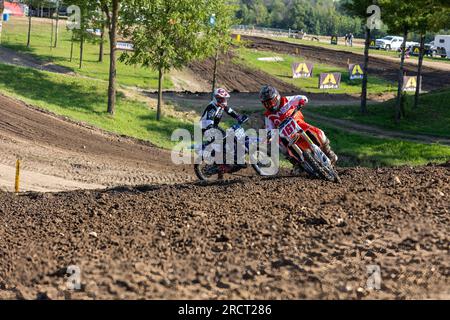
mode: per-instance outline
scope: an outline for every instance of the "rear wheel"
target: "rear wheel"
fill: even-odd
[[[208,164],[204,162],[200,163],[202,164],[195,164],[194,166],[194,170],[197,177],[202,181],[216,181],[220,179],[221,177],[220,178],[221,173],[218,166],[214,164]]]
[[[319,177],[335,183],[341,183],[341,180],[338,174],[334,168],[330,166],[331,167],[325,167],[320,164],[310,152],[304,152],[304,156],[305,160],[314,170],[319,176]]]

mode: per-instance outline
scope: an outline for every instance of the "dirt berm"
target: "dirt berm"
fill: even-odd
[[[385,298],[405,299],[418,298],[450,298],[449,288],[450,262],[449,256],[450,164],[445,166],[405,167],[390,169],[341,169],[343,184],[339,185],[306,178],[245,178],[214,185],[183,184],[121,188],[105,191],[75,191],[64,193],[32,193],[19,196],[0,192],[0,298],[107,298],[189,299],[220,298],[284,299]],[[73,264],[80,268],[81,291],[68,291],[66,269]],[[370,270],[380,270],[379,274],[369,275]]]

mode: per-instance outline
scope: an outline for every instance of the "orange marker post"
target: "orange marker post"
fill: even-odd
[[[16,162],[16,166],[15,183],[15,193],[19,193],[20,181],[20,161],[18,158]]]

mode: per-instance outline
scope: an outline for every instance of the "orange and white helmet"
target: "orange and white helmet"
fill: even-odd
[[[223,108],[227,107],[228,103],[228,99],[230,98],[230,95],[227,90],[226,90],[222,88],[217,88],[219,89],[215,89],[214,94],[213,102],[218,106],[222,108]]]

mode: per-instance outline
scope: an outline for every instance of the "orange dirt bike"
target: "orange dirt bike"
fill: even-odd
[[[247,136],[242,125],[249,120],[246,118],[245,120],[234,125],[228,130],[222,141],[216,142],[222,147],[230,133],[234,135],[234,144],[243,143],[245,148],[245,164],[217,164],[210,161],[211,155],[206,151],[211,142],[206,142],[200,145],[194,145],[191,147],[197,155],[201,157],[201,163],[194,164],[194,170],[197,177],[203,181],[213,181],[223,179],[224,174],[234,174],[248,167],[249,163],[251,166],[258,175],[263,176],[272,175],[268,168],[273,168],[274,162],[261,147],[256,148],[254,149],[249,146],[253,145],[260,146],[260,138],[257,137]]]
[[[309,174],[314,177],[338,183],[342,182],[333,165],[330,160],[320,148],[319,140],[312,131],[307,128],[304,130],[298,123],[295,118],[295,116],[302,108],[301,104],[294,112],[294,113],[279,124],[278,128],[280,137],[280,141],[287,149],[290,156]]]

